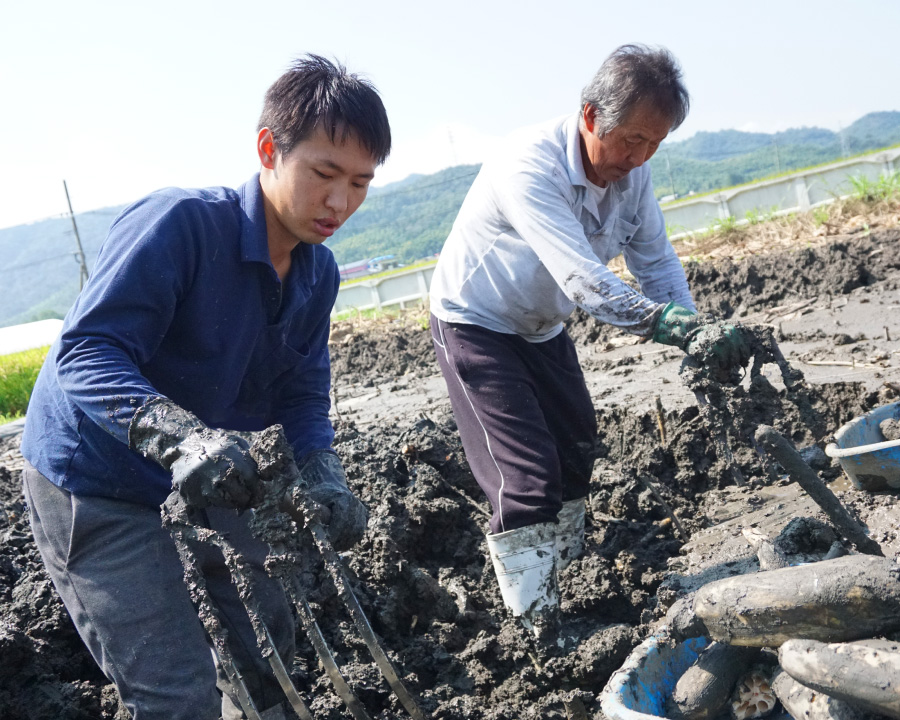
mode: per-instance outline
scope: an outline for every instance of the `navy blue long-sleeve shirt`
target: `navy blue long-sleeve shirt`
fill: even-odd
[[[172,488],[169,473],[128,448],[128,428],[136,410],[153,397],[164,396],[186,408],[211,427],[256,431],[280,423],[297,456],[330,446],[335,435],[329,418],[330,365],[327,346],[330,313],[339,287],[339,271],[329,248],[301,243],[293,250],[290,272],[282,284],[270,260],[262,195],[258,175],[239,188],[163,189],[128,207],[113,223],[88,281],[67,316],[61,334],[47,356],[30,400],[22,444],[23,457],[51,481],[76,494],[106,496],[155,506],[162,503]]]

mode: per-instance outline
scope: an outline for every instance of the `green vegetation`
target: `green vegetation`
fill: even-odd
[[[332,316],[331,320],[333,325],[337,325],[348,322],[365,323],[376,321],[396,321],[400,320],[407,321],[415,317],[415,324],[422,329],[428,329],[430,316],[423,300],[414,307],[401,308],[397,306],[387,306],[380,309],[374,308],[366,310],[359,310],[355,309],[347,310]]]
[[[25,351],[4,356],[0,356],[0,424],[8,422],[24,416],[34,384],[49,349],[47,346],[42,348]]]
[[[849,156],[827,159],[815,164],[801,167],[793,167],[777,173],[756,177],[751,177],[746,181],[735,185],[718,187],[704,192],[696,192],[660,204],[665,208],[730,190],[734,190],[753,185],[766,181],[789,176],[801,172],[811,171],[820,168],[829,166],[840,160],[850,160],[854,158],[869,155],[880,150],[891,150],[900,147],[899,143],[888,147],[879,147]],[[658,198],[665,195],[656,186],[656,194]],[[650,162],[652,168],[654,158]]]
[[[778,210],[777,206],[772,206],[767,213],[756,210],[747,211],[746,218],[749,224],[753,225],[768,221],[775,217]]]
[[[896,146],[900,143],[900,112],[871,112],[839,133],[819,128],[799,128],[773,134],[740,132],[735,130],[699,133],[684,141],[664,144],[650,161],[657,198],[674,194],[681,198],[693,192],[693,197],[745,185]]]
[[[851,196],[868,203],[875,203],[881,201],[889,201],[900,197],[900,171],[896,171],[890,175],[882,175],[875,181],[863,175],[855,176],[849,178],[853,191]]]
[[[403,182],[372,190],[364,203],[328,244],[340,264],[386,255],[393,255],[398,262],[407,264],[439,253],[465,196],[481,166],[475,165],[464,165],[447,169],[427,177],[415,176]]]
[[[828,221],[830,217],[828,206],[818,206],[820,207],[813,208],[811,212],[811,216],[816,227],[820,227]]]

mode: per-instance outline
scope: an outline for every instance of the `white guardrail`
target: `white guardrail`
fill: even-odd
[[[672,240],[693,232],[701,232],[731,217],[742,223],[751,214],[785,214],[793,212],[805,212],[851,194],[853,187],[850,178],[863,177],[874,183],[880,178],[900,170],[900,148],[895,148],[762,182],[664,206],[663,212]],[[341,286],[332,315],[354,310],[367,310],[394,307],[404,308],[420,304],[427,296],[434,269],[434,264],[420,266],[382,277],[360,280]]]

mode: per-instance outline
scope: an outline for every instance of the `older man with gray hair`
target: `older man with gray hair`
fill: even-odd
[[[704,337],[704,361],[720,372],[747,363],[747,348],[737,328],[697,314],[683,269],[666,235],[664,219],[652,187],[648,160],[688,113],[689,100],[677,61],[667,50],[627,44],[613,51],[582,93],[580,113],[520,132],[483,166],[463,204],[440,257],[431,287],[431,324],[434,343],[470,468],[494,508],[487,542],[505,605],[537,636],[554,626],[558,605],[556,573],[582,551],[585,507],[597,438],[596,416],[572,342],[563,325],[577,305],[598,320],[696,355],[700,336]],[[606,263],[621,254],[641,289],[636,291],[609,270]]]

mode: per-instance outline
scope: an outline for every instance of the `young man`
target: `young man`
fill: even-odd
[[[430,289],[433,339],[469,464],[493,507],[488,545],[505,604],[538,634],[558,606],[555,573],[580,552],[583,542],[585,506],[597,437],[595,414],[574,347],[562,324],[577,305],[601,322],[693,352],[701,334],[714,364],[723,369],[746,360],[746,349],[736,328],[698,318],[682,267],[666,235],[663,215],[654,195],[647,162],[671,130],[681,125],[690,104],[676,60],[666,51],[631,45],[614,50],[583,93],[580,113],[521,133],[483,166],[465,200],[442,251]],[[605,265],[620,253],[642,289],[638,292],[617,278]]]
[[[294,626],[284,592],[263,571],[266,548],[249,534],[246,509],[259,500],[259,474],[241,432],[282,424],[313,499],[330,510],[329,532],[336,547],[346,550],[363,536],[367,512],[349,490],[338,458],[331,449],[329,318],[340,280],[333,254],[322,245],[363,202],[376,167],[386,159],[392,144],[387,116],[376,90],[367,82],[318,56],[306,56],[268,88],[256,141],[261,171],[238,189],[160,190],[130,206],[114,221],[95,266],[39,376],[28,411],[21,451],[25,457],[24,486],[35,538],[50,575],[84,641],[136,720],[240,718],[243,713],[217,689],[217,674],[207,637],[191,604],[174,544],[160,523],[160,505],[175,486],[211,527],[224,532],[255,567],[265,620],[286,663],[292,661]],[[258,707],[279,718],[282,691],[255,647],[254,633],[219,552],[208,551],[199,557],[213,599],[222,611],[233,655]]]

